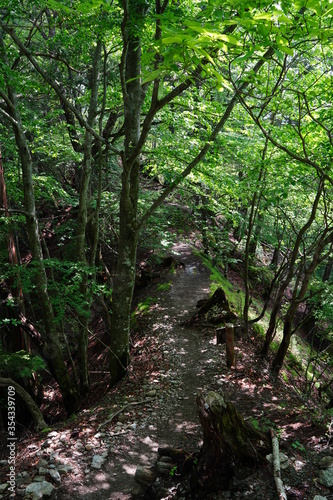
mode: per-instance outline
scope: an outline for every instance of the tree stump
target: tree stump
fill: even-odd
[[[192,317],[188,322],[189,326],[202,318],[211,308],[215,306],[219,306],[224,309],[224,311],[230,315],[235,315],[230,310],[229,304],[225,293],[222,288],[218,288],[214,293],[212,297],[206,300],[200,301],[197,303],[201,305],[200,306],[199,311],[194,315]],[[224,317],[225,320],[225,314]]]
[[[233,466],[250,462],[266,462],[265,456],[271,452],[271,443],[268,435],[261,433],[243,419],[232,403],[225,402],[223,396],[211,391],[205,399],[202,395],[197,395],[197,408],[201,425],[203,430],[203,444],[199,454],[198,464],[196,470],[192,472],[191,485],[192,490],[197,492],[203,490],[207,493],[227,489],[233,474]]]

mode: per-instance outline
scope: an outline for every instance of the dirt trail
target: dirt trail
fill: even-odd
[[[197,300],[209,296],[210,279],[208,271],[193,253],[190,245],[182,243],[172,247],[175,258],[185,264],[184,268],[177,269],[176,273],[163,275],[170,287],[155,283],[145,291],[143,299],[152,294],[149,313],[137,327],[138,334],[133,337],[133,356],[128,375],[93,408],[82,411],[73,422],[65,422],[45,436],[36,435],[21,444],[21,462],[17,464],[24,486],[27,473],[31,482],[40,471],[41,460],[48,467],[55,467],[54,462],[69,468],[51,498],[61,500],[130,500],[136,484],[134,477],[137,466],[151,467],[156,461],[158,448],[163,446],[182,447],[190,451],[198,450],[201,443],[201,429],[196,412],[196,393],[214,390],[223,392],[245,419],[259,423],[262,429],[273,427],[278,429],[284,449],[288,453],[289,465],[282,475],[290,498],[313,499],[317,493],[332,498],[330,491],[319,484],[317,480],[320,459],[324,455],[333,454],[333,448],[325,438],[322,427],[313,427],[310,407],[305,407],[301,394],[297,394],[294,381],[289,384],[271,377],[268,360],[263,359],[256,350],[258,339],[254,337],[236,342],[236,369],[228,371],[225,361],[225,347],[216,345],[214,327],[186,327],[181,324],[194,313]],[[246,468],[236,468],[230,491],[206,498],[225,499],[273,500],[277,497],[271,472],[268,467]],[[162,498],[175,498],[176,489],[172,486]],[[96,458],[102,462],[97,468],[93,465]],[[303,444],[295,449],[294,442]]]
[[[128,500],[135,485],[134,476],[137,466],[152,465],[156,459],[158,446],[179,446],[194,450],[199,447],[201,440],[201,432],[196,410],[195,400],[197,392],[210,388],[211,377],[218,372],[224,354],[217,349],[214,337],[205,335],[197,329],[191,329],[180,324],[194,313],[197,300],[209,296],[209,272],[202,264],[199,257],[194,256],[190,245],[183,243],[173,246],[173,256],[186,265],[171,276],[172,285],[169,290],[160,292],[153,310],[149,316],[149,334],[154,335],[168,369],[152,374],[147,374],[147,385],[142,389],[143,396],[151,397],[150,402],[143,407],[137,407],[135,414],[128,414],[128,421],[132,426],[125,436],[108,436],[108,425],[102,430],[106,432],[104,439],[110,446],[108,459],[101,471],[87,474],[77,473],[77,480],[64,483],[58,494],[58,499],[97,499]]]

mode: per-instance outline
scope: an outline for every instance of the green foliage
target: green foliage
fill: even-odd
[[[172,283],[170,282],[168,283],[164,283],[160,284],[157,286],[157,290],[162,291],[166,291],[170,290],[170,289],[172,285]]]
[[[15,378],[13,379],[20,378],[31,377],[32,373],[40,371],[46,367],[45,363],[40,357],[32,355],[23,350],[12,353],[6,353],[0,347],[0,370],[1,376],[5,376]]]
[[[210,258],[203,254],[198,254],[203,261],[206,267],[210,270],[211,274],[210,278],[212,282],[211,289],[212,294],[217,288],[221,287],[224,291],[228,300],[230,307],[235,310],[238,314],[242,315],[243,292],[240,290],[235,290],[232,284],[223,275],[220,270],[215,267],[212,263]]]
[[[173,477],[177,474],[178,468],[176,464],[174,467],[173,466],[169,473],[170,476]]]
[[[299,452],[306,452],[306,448],[298,441],[296,441],[291,444],[291,445],[293,448]]]

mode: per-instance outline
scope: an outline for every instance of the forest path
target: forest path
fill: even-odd
[[[138,466],[150,466],[156,461],[158,446],[182,447],[193,451],[199,448],[201,440],[201,429],[196,412],[196,394],[200,391],[211,390],[212,376],[219,374],[224,356],[224,349],[217,348],[212,330],[205,333],[199,329],[182,326],[182,322],[196,311],[196,304],[198,300],[209,296],[210,278],[208,269],[204,267],[199,257],[195,256],[190,245],[186,243],[178,243],[173,246],[172,253],[177,260],[183,263],[184,267],[167,276],[170,286],[169,290],[157,291],[158,296],[149,314],[145,335],[153,336],[155,346],[162,359],[161,367],[151,373],[147,369],[145,382],[142,387],[137,387],[135,402],[148,399],[148,403],[128,408],[121,417],[122,423],[106,425],[103,429],[102,440],[109,452],[108,457],[102,469],[98,471],[86,468],[77,472],[76,477],[66,481],[58,491],[58,499],[97,499],[128,500],[135,485],[134,474]],[[114,435],[123,430],[127,433],[123,435]]]
[[[62,472],[60,483],[52,494],[52,499],[65,500],[129,500],[133,498],[132,492],[137,486],[134,476],[138,467],[151,467],[156,463],[159,447],[182,447],[189,451],[197,451],[201,444],[201,429],[196,412],[196,396],[197,392],[222,391],[228,400],[233,403],[244,418],[259,425],[262,430],[273,427],[278,431],[289,461],[287,469],[282,471],[284,482],[288,487],[288,497],[313,500],[316,494],[333,498],[333,493],[317,482],[322,457],[329,454],[333,456],[333,447],[324,435],[325,431],[321,425],[313,426],[311,407],[297,391],[294,380],[289,384],[271,377],[268,360],[262,358],[256,348],[259,339],[254,336],[238,341],[235,346],[236,366],[232,371],[225,364],[225,346],[216,346],[215,327],[203,323],[187,327],[182,324],[196,312],[196,301],[209,296],[210,274],[188,244],[180,243],[173,247],[173,256],[186,265],[173,272],[163,272],[158,283],[153,283],[136,298],[142,302],[132,340],[132,361],[126,377],[91,408],[82,411],[75,417],[57,425],[46,435],[35,435],[21,443],[16,469],[21,472],[20,483],[26,485],[44,474],[49,482],[50,469],[55,467]],[[260,500],[275,500],[276,494],[273,477],[268,467],[237,467],[229,491],[206,497],[211,499]],[[159,494],[150,496],[150,500],[180,498],[187,498],[183,493],[184,482],[177,493],[177,483],[167,483],[159,481]],[[106,353],[101,357],[101,370]]]

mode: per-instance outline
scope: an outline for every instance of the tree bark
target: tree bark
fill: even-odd
[[[298,233],[296,239],[289,263],[289,267],[287,275],[280,285],[277,293],[271,313],[269,325],[266,332],[266,336],[262,351],[262,355],[267,355],[273,336],[275,330],[277,317],[278,313],[279,313],[285,291],[290,283],[294,275],[296,263],[298,257],[299,249],[303,241],[303,238],[306,232],[311,226],[315,219],[319,202],[323,189],[323,182],[320,181],[315,200],[314,201],[311,213],[308,220],[302,227]]]
[[[304,298],[308,288],[311,276],[313,275],[322,258],[322,250],[333,241],[333,232],[324,231],[317,243],[311,261],[307,267],[305,267],[302,281],[299,289],[299,281],[296,280],[295,288],[293,294],[293,296],[284,319],[283,338],[272,363],[272,369],[274,373],[278,374],[281,369],[290,344],[291,337],[294,332],[293,329],[293,321],[299,305]]]
[[[232,403],[226,403],[223,396],[211,391],[205,398],[200,394],[197,398],[197,407],[200,421],[203,431],[203,444],[199,454],[197,469],[192,475],[191,484],[194,490],[203,490],[211,492],[228,487],[233,471],[233,466],[248,462],[266,461],[265,457],[271,450],[271,445],[268,436],[253,428],[249,423],[245,422]]]
[[[63,357],[62,350],[56,327],[54,313],[48,292],[47,278],[43,261],[42,247],[39,237],[39,227],[36,213],[32,171],[32,162],[29,147],[25,136],[20,114],[18,110],[16,92],[7,82],[7,93],[6,102],[8,109],[8,114],[11,118],[15,136],[16,143],[21,163],[23,184],[24,206],[27,230],[29,239],[31,253],[35,271],[35,282],[40,306],[42,311],[44,330],[43,336],[45,345],[44,354],[51,371],[57,380],[63,399],[64,405],[68,414],[74,413],[78,406],[78,400],[76,387],[71,380]],[[6,66],[6,56],[5,49],[2,38],[0,38],[0,55]]]
[[[131,27],[134,22],[141,22],[147,7],[145,1],[123,0],[124,16],[122,27],[122,31],[124,46],[120,67],[124,108],[125,151],[122,155],[122,183],[119,209],[120,213],[117,270],[112,296],[111,337],[110,342],[110,383],[113,384],[119,380],[125,372],[130,360],[129,343],[131,308],[135,279],[136,254],[138,241],[137,210],[139,191],[140,161],[139,154],[133,154],[140,137],[140,125],[141,111],[145,93],[141,84],[141,40]]]
[[[86,266],[90,265],[94,266],[95,260],[96,247],[94,244],[88,261],[86,254],[86,234],[88,215],[89,191],[90,181],[92,170],[92,134],[87,128],[85,132],[83,165],[80,186],[79,210],[78,219],[77,244],[77,250],[78,260],[81,264]],[[78,347],[78,361],[79,367],[80,389],[82,394],[86,394],[89,389],[88,350],[88,341],[89,337],[88,330],[90,315],[91,294],[86,273],[83,271],[82,281],[80,287],[80,293],[86,305],[85,310],[78,311],[78,328],[79,332]],[[90,82],[91,82],[91,96],[88,114],[87,123],[92,130],[96,120],[97,111],[100,74],[101,43],[98,39],[94,52]],[[99,224],[98,217],[93,223]]]

